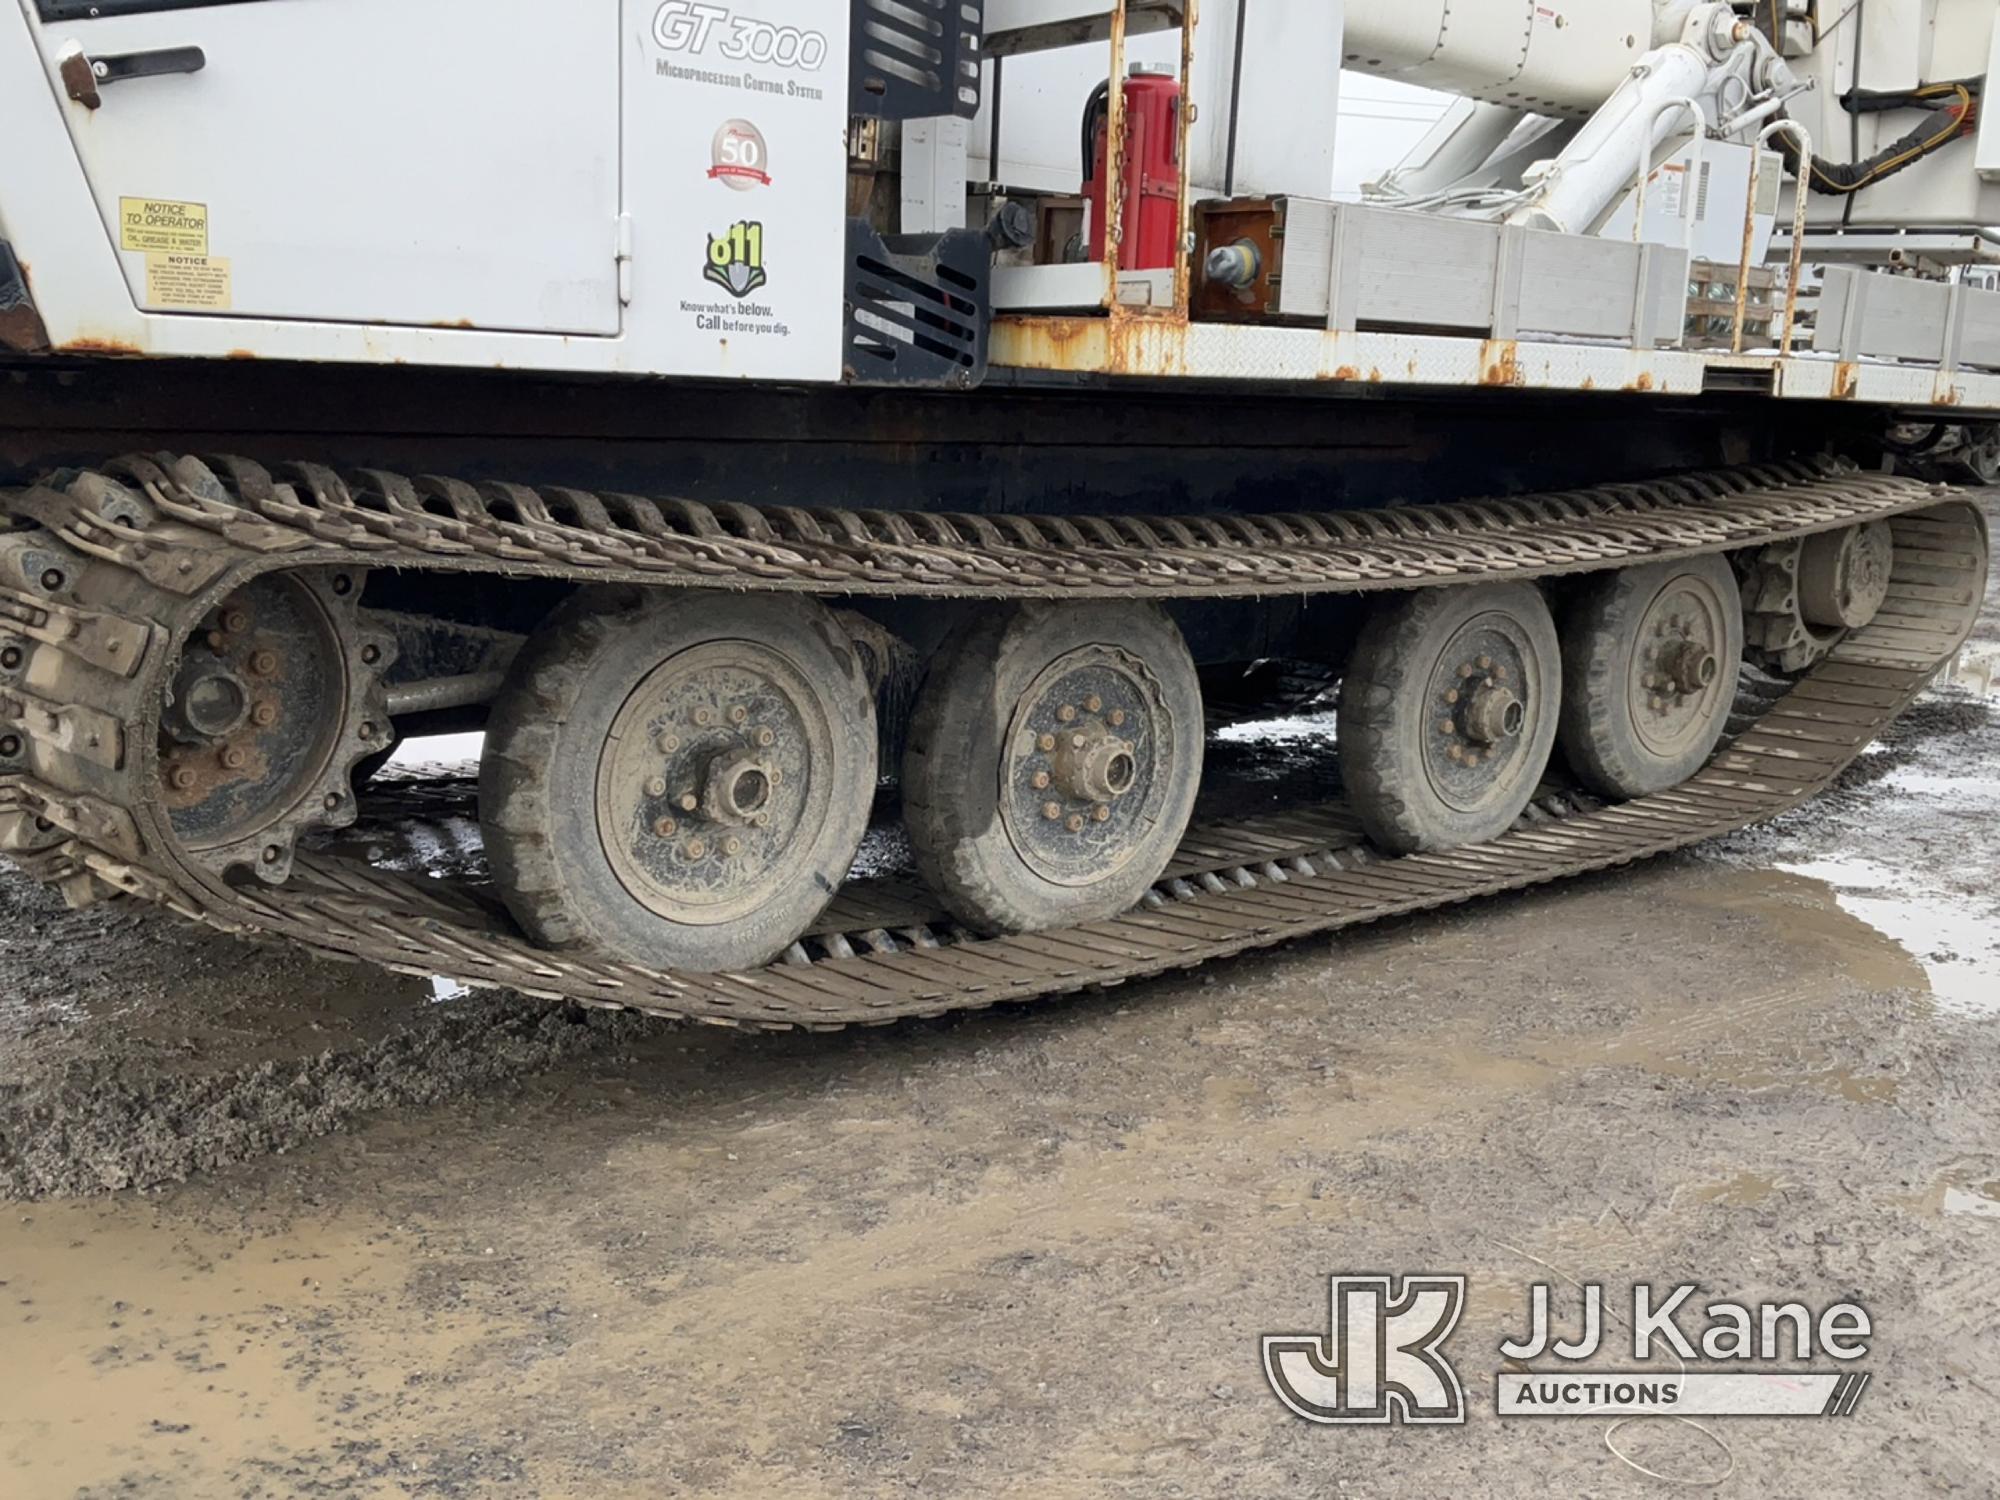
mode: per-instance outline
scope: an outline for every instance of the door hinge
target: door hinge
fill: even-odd
[[[617,292],[620,305],[630,305],[632,297],[633,223],[631,215],[621,213],[616,219],[616,241]]]

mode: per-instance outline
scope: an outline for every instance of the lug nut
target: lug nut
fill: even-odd
[[[247,763],[248,757],[242,748],[232,745],[223,749],[220,756],[221,763],[226,768],[232,770],[242,769]]]
[[[698,726],[708,726],[712,721],[713,715],[707,707],[695,709],[693,717],[694,723]]]
[[[1080,832],[1084,826],[1084,818],[1079,814],[1071,814],[1066,821],[1066,828],[1073,833]]]
[[[1032,779],[1032,784],[1035,790],[1046,790],[1051,782],[1051,776],[1046,770],[1035,773]]]
[[[1457,671],[1457,675],[1462,679],[1469,679],[1475,675],[1475,669],[1471,663],[1465,663],[1460,666]]]
[[[657,739],[656,746],[661,754],[672,754],[680,748],[681,742],[678,736],[670,733],[664,733]]]
[[[1490,671],[1494,665],[1493,659],[1489,656],[1482,655],[1477,660],[1477,665],[1480,671]]]
[[[221,651],[225,644],[225,638],[221,632],[211,630],[205,634],[204,639],[207,646],[214,651]]]
[[[253,708],[250,715],[252,722],[261,727],[269,727],[276,723],[279,716],[277,706],[269,701],[258,702]]]
[[[1450,735],[1454,733],[1456,727],[1454,721],[1448,717],[1439,721],[1438,726],[1438,733],[1445,735]]]
[[[648,781],[646,786],[647,796],[655,798],[665,796],[668,789],[666,780],[662,777],[654,777]]]
[[[1448,748],[1447,755],[1453,762],[1462,762],[1465,758],[1465,752],[1461,746],[1454,744]]]
[[[1102,710],[1102,698],[1094,693],[1085,698],[1084,707],[1086,711],[1093,714]]]
[[[775,738],[774,732],[768,728],[761,728],[756,732],[755,741],[760,748],[767,748],[774,744]]]
[[[248,660],[249,669],[254,675],[269,676],[276,672],[279,662],[275,652],[266,649],[253,652]]]
[[[1109,717],[1109,722],[1112,727],[1122,727],[1126,721],[1127,715],[1123,710],[1113,710]]]
[[[193,770],[185,766],[176,766],[169,772],[169,781],[172,787],[178,790],[187,790],[192,788],[196,780],[196,776]]]
[[[1061,815],[1061,807],[1057,802],[1049,801],[1044,804],[1042,809],[1044,818],[1052,821],[1058,819]]]
[[[1110,816],[1110,807],[1099,803],[1093,810],[1092,816],[1094,821],[1101,823],[1107,821]]]
[[[1456,705],[1460,699],[1460,692],[1456,689],[1451,689],[1446,692],[1444,696],[1444,701],[1449,705]]]
[[[1061,722],[1068,723],[1075,719],[1077,712],[1074,706],[1066,704],[1059,708],[1057,717]]]
[[[249,628],[250,621],[246,612],[240,608],[232,608],[224,613],[221,618],[222,627],[227,632],[240,634]]]
[[[782,772],[776,768],[772,768],[768,773],[768,782],[771,787],[775,787],[781,784],[783,779]]]
[[[740,705],[732,707],[729,711],[729,717],[731,722],[739,725],[745,722],[748,716],[747,709]]]
[[[675,819],[663,816],[656,820],[653,826],[653,830],[656,836],[662,838],[668,838],[674,835],[678,826]]]
[[[741,839],[732,836],[725,840],[722,847],[725,855],[733,856],[739,854],[742,849]]]
[[[687,845],[687,853],[691,858],[700,859],[706,855],[706,845],[702,839],[694,839]]]
[[[1055,739],[1053,735],[1045,733],[1039,736],[1037,742],[1037,748],[1044,752],[1052,752],[1055,748]]]
[[[684,793],[679,799],[679,806],[685,812],[694,812],[699,805],[697,796],[692,793]]]

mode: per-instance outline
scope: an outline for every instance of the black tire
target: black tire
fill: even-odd
[[[866,827],[876,778],[874,697],[857,652],[827,610],[811,600],[762,595],[590,590],[561,605],[520,653],[491,715],[481,769],[481,821],[495,880],[524,931],[548,948],[590,948],[648,966],[710,971],[756,966],[778,955],[812,923],[846,877]],[[752,663],[779,684],[757,708],[789,731],[782,754],[806,756],[781,798],[766,789],[770,809],[760,827],[710,825],[707,812],[676,812],[689,776],[658,795],[648,782],[623,801],[630,758],[651,753],[654,733],[689,721],[659,718],[641,732],[655,685],[683,671],[675,689],[698,695],[723,671],[702,668],[717,655]],[[743,727],[725,720],[726,708],[673,744],[679,759],[711,766],[738,752],[735,739],[762,731],[756,718]],[[627,845],[608,848],[602,826],[632,833]],[[646,883],[655,869],[687,882],[680,888]],[[711,873],[727,842],[741,860]],[[661,750],[662,785],[679,765]],[[751,668],[733,668],[732,691]]]
[[[1155,606],[1117,602],[1014,603],[985,609],[933,660],[913,718],[902,780],[904,816],[921,875],[957,919],[980,933],[1027,932],[1101,919],[1129,910],[1166,867],[1184,834],[1199,784],[1204,732],[1200,689],[1192,659],[1176,625]],[[1048,691],[1061,697],[1073,673],[1100,672],[1107,691],[1145,703],[1144,712],[1098,707],[1092,732],[1122,736],[1131,761],[1127,790],[1103,801],[1021,789],[1032,768],[1008,743]],[[1074,852],[1045,855],[1019,808],[1021,797],[1049,797],[1064,810],[1048,824],[1051,839],[1067,832]]]
[[[1726,556],[1713,554],[1692,559],[1636,566],[1601,576],[1571,607],[1563,631],[1564,691],[1559,741],[1572,770],[1593,792],[1626,799],[1660,791],[1686,780],[1707,762],[1726,727],[1744,648],[1744,624],[1738,580]],[[1713,671],[1695,671],[1684,680],[1672,675],[1660,652],[1699,634]]]
[[[1522,582],[1422,589],[1379,607],[1363,625],[1343,681],[1337,724],[1342,776],[1351,805],[1371,840],[1395,853],[1447,849],[1491,839],[1508,830],[1533,797],[1546,768],[1556,736],[1561,676],[1559,638],[1540,589]],[[1469,706],[1460,697],[1480,689],[1515,696],[1519,718],[1497,741],[1475,741],[1458,728]],[[1497,650],[1516,664],[1497,681],[1459,674],[1469,666],[1477,673],[1482,649],[1489,658]]]

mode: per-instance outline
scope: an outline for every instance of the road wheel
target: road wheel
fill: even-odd
[[[593,590],[564,604],[524,648],[492,713],[481,771],[481,820],[495,877],[522,928],[547,947],[589,947],[650,966],[708,971],[755,966],[782,952],[818,915],[846,875],[867,824],[876,774],[874,698],[853,645],[825,609],[808,600],[700,593]]]
[[[1737,681],[1737,665],[1744,650],[1744,625],[1737,581],[1728,560],[1718,554],[1693,559],[1634,567],[1605,575],[1578,602],[1567,620],[1562,643],[1565,681],[1559,740],[1572,769],[1593,790],[1612,797],[1637,797],[1678,784],[1705,764],[1723,733]]]
[[[1561,674],[1557,633],[1545,599],[1533,585],[1504,583],[1420,590],[1375,611],[1361,630],[1342,688],[1337,728],[1342,774],[1352,806],[1372,840],[1395,853],[1443,849],[1484,841],[1503,833],[1526,807],[1543,775],[1556,734]]]
[[[903,769],[903,810],[920,872],[956,918],[982,933],[1023,932],[1095,920],[1128,910],[1167,866],[1185,830],[1199,781],[1204,729],[1196,669],[1177,628],[1161,610],[1143,604],[1072,602],[1007,605],[984,610],[933,662],[916,708]]]

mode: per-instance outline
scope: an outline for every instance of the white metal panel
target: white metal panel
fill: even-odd
[[[122,247],[121,198],[199,204],[206,210],[208,259],[227,264],[226,293],[206,304],[215,312],[282,317],[609,333],[618,327],[615,247],[618,183],[618,16],[616,0],[272,0],[52,23],[40,29],[49,69],[67,46],[98,56],[197,45],[207,56],[201,72],[121,81],[103,88],[101,109],[63,101],[72,136],[135,302],[160,309],[189,305],[149,284],[149,252]]]
[[[1630,67],[1654,44],[1655,0],[1505,0],[1477,5],[1451,0],[1348,0],[1344,64],[1356,70],[1545,113],[1588,113],[1609,97]]]

